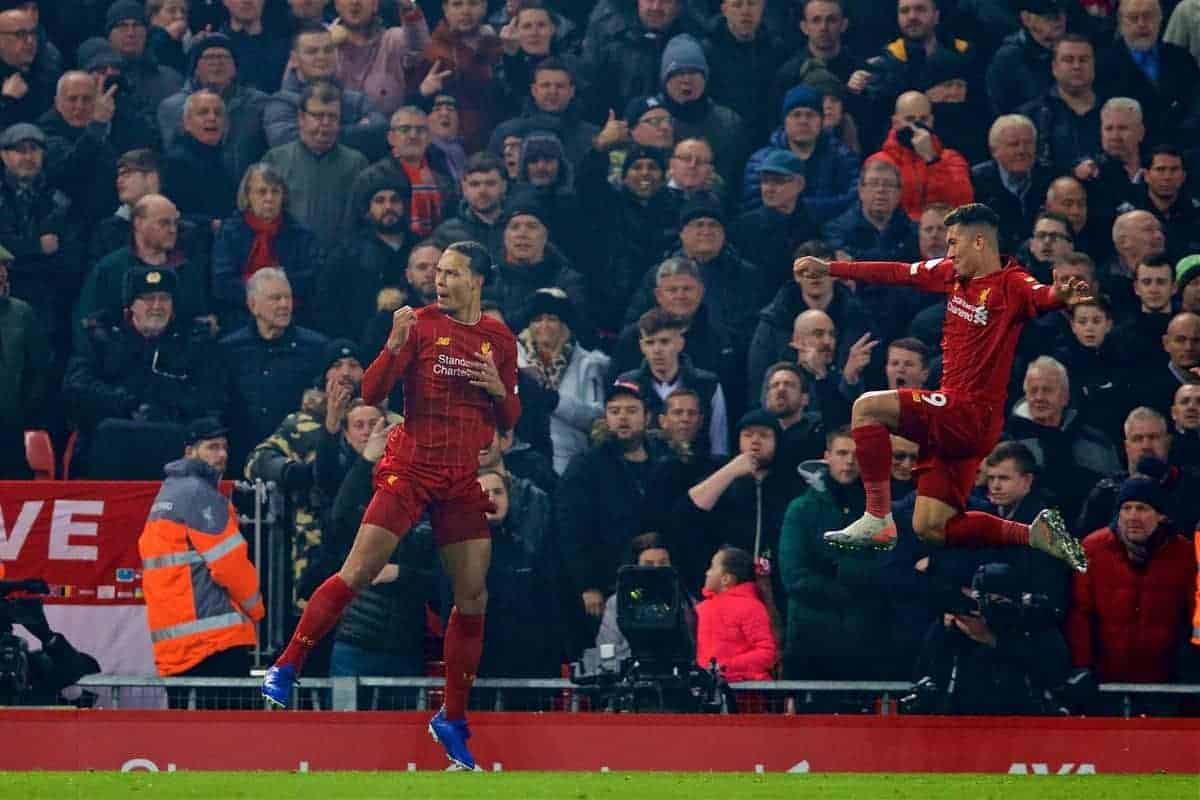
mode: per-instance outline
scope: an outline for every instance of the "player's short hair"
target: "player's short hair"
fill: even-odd
[[[831,448],[835,440],[842,438],[846,438],[853,439],[851,427],[849,424],[840,426],[829,431],[826,435],[825,443],[827,450]]]
[[[902,337],[892,341],[888,346],[888,349],[897,348],[916,354],[920,359],[923,368],[928,366],[929,358],[929,349],[927,345],[919,339],[912,337]]]
[[[1018,472],[1025,475],[1036,474],[1037,470],[1037,459],[1027,445],[1017,441],[1006,441],[998,444],[985,460],[985,466],[994,467],[1007,460],[1012,460]]]
[[[674,330],[682,333],[687,327],[686,322],[670,314],[661,308],[655,307],[641,315],[638,320],[638,331],[643,338],[652,336],[666,330]]]
[[[1139,406],[1129,412],[1123,424],[1123,433],[1125,437],[1129,436],[1132,425],[1138,422],[1153,422],[1161,425],[1165,431],[1169,432],[1166,419],[1160,412],[1152,408],[1145,406]]]
[[[1156,254],[1147,257],[1137,262],[1134,267],[1133,276],[1135,282],[1138,278],[1139,270],[1144,267],[1155,269],[1165,269],[1169,271],[1169,276],[1173,281],[1174,277],[1174,267],[1164,254]]]
[[[472,240],[464,240],[449,244],[443,252],[456,252],[468,258],[470,271],[483,278],[485,283],[490,280],[494,267],[490,253],[485,246]]]
[[[753,581],[755,577],[755,567],[753,557],[747,550],[726,545],[720,548],[719,552],[722,558],[721,562],[725,572],[730,573],[739,584]]]
[[[795,249],[793,253],[793,258],[801,258],[806,256],[810,256],[826,260],[832,259],[835,254],[834,250],[830,246],[820,239],[812,239],[800,243]]]
[[[989,228],[993,233],[998,231],[1000,223],[999,215],[987,205],[980,203],[969,203],[956,208],[946,216],[944,223],[947,227],[956,226],[983,226]]]

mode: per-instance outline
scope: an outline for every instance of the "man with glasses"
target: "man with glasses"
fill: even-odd
[[[135,435],[137,429],[163,423],[186,424],[202,416],[219,415],[225,409],[228,393],[225,369],[209,329],[178,321],[175,313],[178,278],[175,270],[142,266],[127,270],[121,282],[121,302],[115,314],[109,309],[97,315],[83,336],[82,345],[69,362],[64,383],[64,399],[71,420],[87,440],[93,440],[100,424],[110,419],[121,423],[107,426],[114,436]]]
[[[294,33],[292,41],[292,67],[284,77],[280,90],[270,97],[263,111],[263,121],[269,146],[276,147],[293,141],[299,136],[301,95],[308,84],[318,80],[337,82],[337,48],[329,31],[318,23],[305,23]],[[340,105],[339,137],[342,144],[358,150],[371,161],[385,154],[382,145],[387,123],[386,117],[375,108],[364,93],[341,88]]]
[[[419,238],[427,238],[444,219],[451,216],[458,207],[457,183],[452,177],[443,151],[432,145],[428,116],[423,110],[415,106],[403,106],[392,115],[387,139],[392,154],[376,162],[358,176],[351,190],[352,194],[384,177],[407,179],[412,188],[409,210],[409,229]]]
[[[45,59],[38,59],[39,45],[37,21],[28,11],[18,8],[0,12],[0,129],[18,122],[33,122],[52,105],[58,71],[49,65]]]
[[[1040,281],[1049,282],[1053,270],[1059,261],[1073,252],[1074,244],[1074,237],[1068,220],[1060,214],[1050,211],[1042,211],[1038,214],[1029,238],[1015,254],[1016,258],[1021,262],[1030,273]]]
[[[843,251],[856,260],[888,260],[911,261],[918,257],[918,240],[916,226],[900,206],[901,186],[899,169],[889,161],[880,157],[872,157],[864,164],[858,186],[858,203],[825,226],[825,241],[836,251]]]
[[[319,240],[329,243],[345,233],[344,213],[354,179],[370,165],[362,153],[338,142],[343,92],[333,83],[323,78],[306,85],[301,94],[299,112],[299,139],[276,147],[266,154],[263,160],[279,169],[288,187],[288,211],[298,220],[315,233]]]
[[[182,89],[164,100],[158,107],[157,120],[164,146],[170,147],[183,130],[183,106],[189,96],[202,88],[220,95],[225,104],[227,119],[225,158],[231,175],[242,176],[249,165],[260,160],[267,147],[262,111],[269,98],[262,92],[239,79],[239,65],[234,55],[232,42],[225,35],[213,33],[198,40],[188,52],[188,78]]]

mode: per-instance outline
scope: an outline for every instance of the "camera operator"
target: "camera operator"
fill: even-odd
[[[947,597],[948,610],[928,630],[917,665],[918,680],[913,694],[901,700],[902,709],[911,713],[1016,714],[1065,713],[1051,692],[1065,683],[1070,669],[1067,645],[1057,626],[1058,613],[1043,596],[1023,593],[1023,583],[1017,571],[1005,563],[981,564],[973,577],[970,590],[962,589],[960,598]]]
[[[596,647],[602,648],[606,645],[613,645],[613,657],[619,662],[631,657],[632,651],[628,641],[618,626],[618,597],[613,593],[606,601],[599,631],[595,641]],[[657,533],[647,532],[635,538],[632,547],[635,565],[642,567],[673,567],[670,552]],[[689,628],[694,634],[696,623],[694,612],[690,606],[684,612]],[[694,603],[689,596],[690,603]]]

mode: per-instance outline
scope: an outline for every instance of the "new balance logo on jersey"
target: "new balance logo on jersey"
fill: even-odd
[[[963,296],[955,294],[949,300],[947,306],[948,312],[978,326],[986,326],[989,320],[988,311],[985,304],[987,294],[981,295],[981,302],[977,305],[969,303]]]
[[[445,336],[443,337],[438,337],[436,340],[436,346],[448,346],[451,344],[451,340],[449,336]]]

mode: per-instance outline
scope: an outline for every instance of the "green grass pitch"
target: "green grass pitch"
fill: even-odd
[[[1082,800],[1184,800],[1200,797],[1200,776],[1070,776],[771,774],[692,773],[538,773],[464,774],[381,772],[246,773],[190,772],[162,773],[8,773],[0,773],[0,796],[24,800],[173,800],[180,798],[214,800],[401,800],[657,800],[664,798],[751,800],[797,800],[804,797],[826,800]]]

